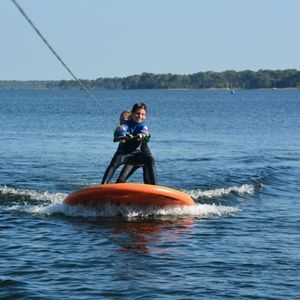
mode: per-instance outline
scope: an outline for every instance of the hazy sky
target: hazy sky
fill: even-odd
[[[275,69],[299,68],[300,44],[299,32],[300,28],[300,0],[295,0],[18,0],[18,2],[57,52],[78,77],[84,79],[95,79],[99,77],[121,77],[144,72],[189,74],[201,71],[207,71]],[[10,0],[0,0],[0,80],[47,80],[72,79],[46,47],[22,16]]]

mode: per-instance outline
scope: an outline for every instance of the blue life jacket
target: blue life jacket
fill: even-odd
[[[144,122],[138,123],[133,120],[134,119],[130,119],[126,121],[123,123],[124,130],[118,131],[118,136],[126,136],[126,133],[128,133],[132,135],[133,136],[135,136],[140,133],[145,134],[148,132],[148,128]]]
[[[128,132],[131,136],[135,136],[140,133],[145,134],[149,133],[148,132],[148,128],[144,122],[138,123],[133,120],[134,119],[130,119],[126,121],[121,125],[125,128],[121,130],[120,131],[118,127],[114,133],[114,137],[125,137]],[[129,140],[124,143],[119,143],[119,145],[117,151],[119,153],[127,154],[137,150],[141,150],[141,146],[142,140],[138,141],[137,139],[131,139],[133,140]]]

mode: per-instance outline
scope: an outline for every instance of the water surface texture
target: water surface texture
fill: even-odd
[[[108,207],[100,210],[69,207],[63,204],[65,196],[75,190],[99,183],[116,147],[112,140],[114,125],[82,91],[54,91],[0,90],[0,299],[300,299],[300,239],[299,235],[300,153],[300,92],[275,90],[267,91],[238,91],[233,95],[226,91],[171,91],[149,90],[127,91],[93,91],[95,95],[117,120],[121,111],[131,107],[134,102],[143,101],[149,105],[148,123],[152,133],[150,147],[156,160],[159,184],[181,190],[191,195],[197,203],[195,207],[156,209],[144,209],[128,207]],[[130,180],[134,182],[143,181],[140,169]]]

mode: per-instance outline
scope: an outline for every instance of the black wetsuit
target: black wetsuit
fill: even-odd
[[[128,140],[124,143],[119,143],[117,150],[112,159],[108,167],[105,172],[104,176],[102,180],[102,184],[106,184],[110,182],[116,170],[119,166],[124,164],[128,165],[139,166],[143,165],[145,169],[148,183],[153,185],[157,184],[156,171],[154,158],[152,156],[150,150],[149,153],[141,151],[141,145],[143,140],[137,140],[136,137]],[[120,131],[120,136],[125,136],[127,132],[134,136],[140,133],[145,133],[148,129],[144,123],[136,123],[131,119],[125,123],[125,130]],[[129,175],[127,172],[127,175],[125,174],[121,182],[124,182]]]
[[[116,182],[118,183],[122,183],[126,182],[129,177],[138,169],[141,167],[143,167],[143,179],[145,184],[151,184],[151,180],[150,180],[148,172],[148,168],[144,165],[132,165],[126,164],[121,171],[119,176]],[[148,142],[144,139],[143,138],[141,145],[141,151],[147,155],[148,156],[152,158],[154,167],[155,169],[155,162],[151,152],[148,146]]]

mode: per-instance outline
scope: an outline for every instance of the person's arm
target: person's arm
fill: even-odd
[[[143,139],[145,139],[147,143],[148,142],[149,142],[150,138],[150,132],[149,128],[145,125],[143,125],[139,128],[139,132],[136,136],[137,140],[139,140],[139,141]],[[147,140],[148,138],[148,141]]]
[[[126,138],[127,129],[125,125],[121,125],[115,129],[114,134],[113,142],[119,142],[124,143],[126,141],[127,137]]]

